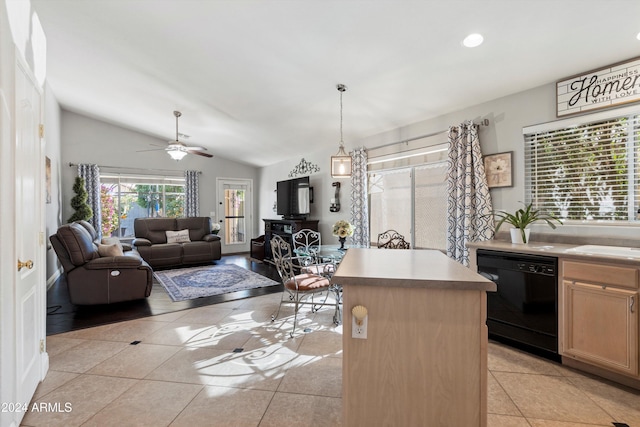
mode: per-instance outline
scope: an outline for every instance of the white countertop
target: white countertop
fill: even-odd
[[[640,264],[640,257],[636,256],[624,256],[619,254],[615,254],[617,247],[611,246],[600,246],[600,248],[611,248],[610,254],[603,251],[597,253],[586,250],[581,252],[579,248],[591,248],[598,249],[598,246],[592,246],[569,244],[537,242],[531,242],[528,244],[515,244],[501,240],[490,240],[479,242],[468,242],[466,247],[477,249],[484,249],[508,252],[538,255],[577,259],[584,261],[612,262],[636,265]]]
[[[370,248],[350,248],[345,255],[332,279],[333,282],[343,285],[364,285],[394,287],[414,287],[459,290],[479,290],[496,291],[496,285],[492,282],[459,263],[451,259],[441,252],[436,250],[401,250]]]

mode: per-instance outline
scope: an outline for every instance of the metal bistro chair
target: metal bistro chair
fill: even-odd
[[[329,279],[320,275],[309,273],[297,273],[292,261],[298,257],[292,256],[291,246],[281,236],[275,235],[270,242],[273,257],[278,273],[285,288],[277,312],[271,317],[274,322],[279,313],[283,303],[294,303],[294,324],[290,336],[293,337],[297,323],[297,317],[301,305],[308,304],[312,304],[312,312],[317,311],[317,306],[331,305],[336,307],[336,312],[338,309],[337,303],[326,304],[331,285]],[[324,294],[324,301],[320,303],[313,302],[313,296]],[[306,300],[311,297],[311,301]]]
[[[410,244],[405,240],[404,236],[400,234],[394,230],[388,230],[378,235],[377,247],[387,249],[410,249]]]
[[[310,273],[330,278],[335,271],[335,266],[333,262],[326,262],[319,254],[321,247],[321,236],[320,232],[309,229],[302,229],[292,235],[294,253],[298,259],[297,265],[302,273]]]

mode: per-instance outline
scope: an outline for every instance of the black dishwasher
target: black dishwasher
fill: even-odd
[[[477,272],[497,284],[497,292],[487,292],[487,322],[489,337],[494,339],[553,360],[559,361],[558,348],[558,298],[557,258],[552,257],[477,249]]]

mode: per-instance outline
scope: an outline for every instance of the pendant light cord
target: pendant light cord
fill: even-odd
[[[343,147],[344,143],[343,142],[343,96],[342,98],[343,92],[347,89],[345,85],[341,84],[339,84],[336,86],[340,93],[340,147]]]

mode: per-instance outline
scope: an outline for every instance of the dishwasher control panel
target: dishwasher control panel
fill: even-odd
[[[555,275],[555,267],[551,265],[540,264],[538,263],[521,262],[517,264],[517,270],[536,274]]]

